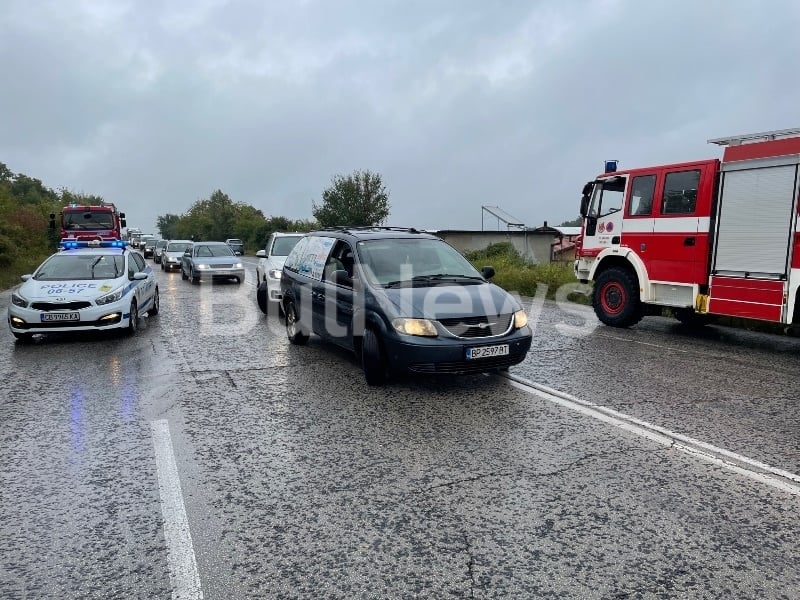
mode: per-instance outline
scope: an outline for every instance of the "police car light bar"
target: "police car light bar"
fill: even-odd
[[[68,238],[63,238],[60,243],[60,247],[67,249],[97,247],[108,248],[123,248],[129,245],[126,241],[116,240],[76,240]]]

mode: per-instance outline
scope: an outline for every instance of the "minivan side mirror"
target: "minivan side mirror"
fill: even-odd
[[[495,276],[495,271],[493,267],[491,266],[485,266],[481,268],[481,272],[482,276],[486,279],[490,279]]]
[[[348,287],[353,287],[353,282],[352,278],[348,275],[347,270],[339,269],[334,271],[331,276],[333,281],[336,285],[340,285]]]

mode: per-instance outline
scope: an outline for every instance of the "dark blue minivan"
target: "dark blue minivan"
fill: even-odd
[[[479,272],[454,248],[434,235],[412,229],[381,227],[342,227],[311,232],[299,241],[287,258],[281,277],[282,303],[288,339],[295,344],[305,344],[313,333],[355,352],[360,357],[367,384],[380,386],[394,372],[459,374],[501,370],[523,361],[530,347],[532,335],[525,312],[517,299],[488,280],[494,275],[493,267],[485,267]]]

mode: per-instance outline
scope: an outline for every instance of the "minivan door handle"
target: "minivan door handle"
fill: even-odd
[[[683,245],[688,247],[695,246],[696,238],[694,237],[686,237],[683,242]]]

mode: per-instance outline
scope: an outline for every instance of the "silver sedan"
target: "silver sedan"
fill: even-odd
[[[236,256],[230,247],[225,242],[202,241],[194,242],[192,246],[186,250],[182,258],[181,269],[182,280],[190,279],[194,284],[202,280],[228,280],[235,279],[237,284],[244,281],[245,271],[241,258]]]

